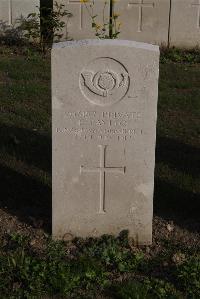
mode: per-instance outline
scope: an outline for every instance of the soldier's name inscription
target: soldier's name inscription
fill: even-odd
[[[93,111],[74,111],[70,112],[66,112],[65,117],[66,127],[57,127],[56,130],[57,133],[63,133],[67,134],[76,139],[81,140],[89,141],[90,140],[106,140],[127,141],[134,138],[138,135],[142,135],[142,130],[140,124],[142,116],[141,112],[137,111],[127,112]]]

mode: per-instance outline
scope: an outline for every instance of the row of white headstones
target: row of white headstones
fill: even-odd
[[[120,14],[118,21],[122,23],[119,38],[124,39],[141,41],[165,46],[190,47],[200,46],[200,0],[125,0],[118,0],[114,6],[116,12]],[[95,38],[95,32],[91,27],[91,21],[83,3],[80,3],[80,0],[57,0],[59,3],[64,4],[66,9],[72,13],[73,17],[68,19],[66,16],[63,20],[67,23],[62,30],[62,41],[71,38],[77,40],[88,38]],[[32,12],[38,11],[37,6],[39,7],[39,0],[0,0],[0,21],[6,21],[11,25],[15,25],[16,17],[25,16]],[[95,0],[95,4],[94,11],[97,16],[96,23],[102,23],[102,9],[104,0]],[[111,12],[109,1],[105,11],[105,19],[109,20]],[[183,26],[183,21],[186,24]]]
[[[128,2],[128,7],[134,6],[134,7],[138,8],[138,32],[142,32],[142,27],[143,13],[143,9],[148,8],[154,8],[155,6],[155,2],[152,2],[144,3],[144,0],[139,0],[139,2]],[[83,4],[79,2],[81,1],[79,0],[68,0],[68,3],[71,4],[79,5],[80,7],[80,29],[84,28],[83,27]],[[189,5],[192,7],[198,8],[197,9],[197,28],[200,28],[200,5],[200,0],[198,0],[199,2],[199,3],[193,3]],[[11,1],[13,0],[9,0]]]
[[[134,2],[130,2],[129,1],[128,6],[134,6],[138,8],[138,32],[141,32],[142,30],[142,29],[143,9],[148,8],[154,8],[155,4],[154,2],[144,3],[143,0],[139,0],[140,2],[138,3]],[[81,30],[83,26],[83,18],[82,20],[83,12],[83,3],[80,3],[80,0],[68,0],[68,3],[71,4],[79,5],[80,7],[80,26]],[[14,23],[13,16],[12,18],[13,13],[12,12],[13,0],[7,0],[8,2],[8,24],[11,25]],[[193,3],[192,2],[191,7],[196,7],[197,9],[197,28],[200,28],[200,0],[199,1],[198,3]]]

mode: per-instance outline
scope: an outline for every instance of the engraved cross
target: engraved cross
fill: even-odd
[[[191,6],[197,8],[198,6],[197,17],[197,28],[200,29],[200,0],[197,2],[199,3],[192,3]]]
[[[154,8],[154,2],[152,3],[143,3],[143,0],[139,0],[141,1],[138,3],[134,2],[130,2],[129,1],[128,6],[134,5],[132,6],[138,6],[139,10],[138,26],[138,32],[142,32],[143,18],[143,8]]]
[[[99,167],[89,168],[87,168],[83,166],[80,167],[80,172],[83,173],[99,173],[100,177],[100,195],[99,210],[99,214],[104,214],[106,213],[105,204],[105,175],[106,173],[125,174],[125,167],[107,167],[106,164],[106,150],[107,146],[105,145],[99,145],[100,153],[100,162]]]

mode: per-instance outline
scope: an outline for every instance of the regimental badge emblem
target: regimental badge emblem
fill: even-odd
[[[128,91],[130,83],[130,78],[128,72],[124,66],[118,61],[112,58],[105,57],[101,57],[94,60],[89,63],[82,71],[80,75],[80,88],[85,98],[92,104],[100,106],[110,106],[118,102],[124,98]]]

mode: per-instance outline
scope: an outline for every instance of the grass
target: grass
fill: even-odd
[[[133,246],[125,230],[118,237],[104,236],[98,239],[77,239],[64,242],[53,242],[50,237],[51,229],[51,115],[50,66],[50,57],[43,57],[33,50],[18,51],[12,48],[2,47],[0,53],[0,166],[1,193],[0,208],[0,298],[118,298],[122,299],[181,298],[196,299],[200,298],[200,239],[199,235],[200,181],[199,171],[200,159],[199,151],[200,115],[200,78],[199,52],[195,50],[191,52],[177,50],[163,51],[161,58],[159,92],[154,205],[154,238],[152,246],[137,248]]]
[[[157,139],[156,188],[155,194],[156,208],[161,209],[169,218],[179,223],[179,225],[183,225],[189,214],[192,220],[198,219],[199,202],[198,197],[200,190],[199,166],[200,161],[199,150],[200,118],[200,82],[198,81],[200,70],[199,64],[179,63],[165,63],[160,65],[160,81],[159,90],[158,113]]]

